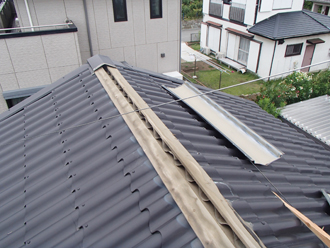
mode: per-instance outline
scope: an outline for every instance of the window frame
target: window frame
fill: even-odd
[[[127,7],[126,0],[120,0],[121,1],[123,2],[124,12],[125,16],[121,18],[118,18],[117,15],[117,10],[116,3],[117,5],[116,1],[119,1],[117,0],[112,0],[113,7],[114,21],[115,22],[123,22],[128,20],[127,15]]]
[[[162,0],[149,0],[150,14],[150,19],[158,19],[163,17],[162,12]],[[153,4],[151,3],[154,1],[159,1],[159,6],[158,6],[160,10],[159,13],[160,11],[159,15],[155,14],[152,7]],[[156,2],[155,3],[156,5]]]
[[[240,41],[239,41],[237,57],[237,61],[245,65],[247,65],[248,60],[249,56],[249,54],[250,44],[251,40],[245,37],[241,36],[240,37]],[[241,44],[244,42],[248,42],[247,50],[244,50],[241,46]],[[246,61],[244,60],[239,59],[240,55],[241,54],[242,54],[246,55],[242,57],[246,57]]]
[[[285,51],[285,57],[296,56],[301,55],[303,44],[304,43],[299,43],[295,44],[288,44]],[[297,52],[294,52],[295,50],[295,46],[299,46],[299,52],[296,51]],[[292,52],[291,52],[287,50],[291,47],[293,47]]]

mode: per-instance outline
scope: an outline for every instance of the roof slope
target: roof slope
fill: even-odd
[[[96,77],[91,72],[89,66],[85,65],[58,82],[43,90],[0,116],[0,247],[22,247],[26,245],[33,247],[91,247],[162,247],[201,246],[201,244],[143,152]],[[118,116],[101,122],[97,120],[110,116]],[[89,125],[78,126],[85,123]]]
[[[330,17],[316,13],[305,10],[301,11],[279,13],[268,18],[256,24],[248,30],[251,33],[265,37],[274,40],[299,37],[322,34],[330,33]]]
[[[55,83],[54,89],[43,90],[45,96],[32,105],[33,97],[22,102],[16,109],[25,108],[13,115],[5,114],[0,115],[0,139],[7,139],[0,148],[1,157],[0,190],[0,226],[0,244],[6,244],[12,237],[12,245],[44,238],[45,232],[56,233],[56,240],[84,246],[92,243],[109,241],[101,238],[116,237],[117,244],[145,242],[144,247],[160,244],[176,247],[201,244],[184,219],[159,180],[120,117],[107,120],[72,129],[68,127],[116,115],[117,111],[104,93],[97,80],[84,66],[84,73],[78,70],[71,75],[72,84],[63,84],[59,91]],[[183,103],[173,102],[173,98],[162,86],[175,87],[181,85],[182,81],[118,63],[117,67],[123,76],[160,118],[210,176],[224,196],[243,219],[250,225],[267,247],[324,247],[320,240],[303,225],[272,193],[280,191],[292,206],[296,208],[329,233],[330,229],[330,208],[320,189],[330,192],[330,152],[298,131],[263,111],[255,103],[220,92],[213,92],[209,97],[285,153],[283,157],[268,166],[255,166],[234,146]],[[133,198],[134,216],[129,224],[131,232],[117,220],[125,217],[127,213],[119,210],[125,206],[123,201]],[[39,135],[52,131],[54,133],[29,140],[21,140],[24,136]],[[122,195],[124,190],[128,195],[122,201],[114,200]],[[105,234],[112,227],[120,230]],[[107,197],[102,193],[105,188],[109,189]],[[197,86],[204,93],[210,89]],[[63,134],[56,133],[60,129],[67,129]],[[106,207],[109,202],[117,207]],[[111,172],[121,167],[120,172]],[[85,166],[75,166],[81,162]],[[102,220],[114,220],[109,223]],[[127,186],[120,186],[127,181]],[[120,217],[112,219],[112,215]]]
[[[319,97],[296,103],[285,106],[281,111],[281,116],[298,127],[330,146],[330,98],[327,94]]]

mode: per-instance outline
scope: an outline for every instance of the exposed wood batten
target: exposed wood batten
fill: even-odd
[[[242,221],[235,213],[226,200],[221,194],[212,180],[191,155],[175,137],[172,133],[129,84],[116,68],[107,67],[107,72],[102,68],[98,69],[95,73],[118,110],[121,114],[130,113],[122,116],[147,156],[189,223],[202,243],[206,247],[240,247],[244,244],[247,247],[265,247],[257,236],[251,235],[252,230],[248,231]],[[238,236],[239,242],[235,241]]]

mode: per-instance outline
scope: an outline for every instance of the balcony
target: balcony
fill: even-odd
[[[49,25],[0,29],[0,39],[1,49],[0,63],[1,67],[0,74],[0,104],[6,100],[9,107],[28,96],[26,92],[33,92],[43,86],[55,81],[81,65],[81,58],[76,26],[72,22],[68,21],[68,23]],[[5,102],[0,108],[0,112],[2,106],[6,106]]]
[[[210,2],[209,9],[209,14],[210,16],[218,18],[222,18],[223,14],[223,4]]]
[[[245,13],[245,9],[246,5],[244,4],[240,4],[232,3],[231,7],[230,5],[230,10],[229,17],[230,21],[232,21],[240,23],[244,23]]]

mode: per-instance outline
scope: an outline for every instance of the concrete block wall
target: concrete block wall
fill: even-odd
[[[0,39],[0,49],[1,53],[0,60],[0,83],[2,91],[16,90],[49,84],[82,65],[79,48],[77,33],[73,32],[71,33],[65,33],[23,37]],[[0,100],[1,109],[5,108],[3,99]]]
[[[125,61],[133,65],[162,73],[165,72],[179,70],[180,54],[179,56],[180,38],[180,1],[174,0],[162,0],[163,18],[155,19],[150,19],[149,0],[127,0],[127,13],[128,21],[124,22],[114,22],[112,0],[86,0],[88,17],[91,36],[92,55],[99,54],[108,56],[112,59],[120,61]],[[41,25],[62,23],[67,19],[72,20],[78,29],[78,37],[81,57],[84,64],[91,55],[90,51],[87,33],[86,17],[84,11],[83,1],[71,0],[28,0],[29,8],[31,13],[33,25]],[[21,26],[30,26],[24,1],[18,0],[14,0]],[[161,53],[165,53],[165,57],[161,58]]]

